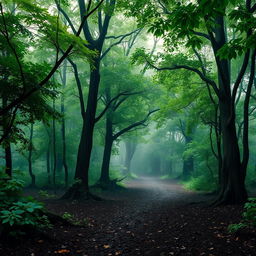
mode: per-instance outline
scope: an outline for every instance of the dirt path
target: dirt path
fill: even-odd
[[[74,202],[52,201],[47,203],[48,209],[61,215],[66,212],[70,213],[78,220],[87,222],[85,227],[77,226],[56,225],[50,233],[48,238],[34,237],[27,241],[17,244],[17,249],[3,247],[0,241],[0,255],[21,255],[36,256],[59,255],[93,256],[102,255],[157,255],[161,256],[174,255],[214,255],[218,256],[227,255],[256,255],[255,247],[256,243],[254,236],[241,237],[233,236],[227,233],[227,225],[238,221],[241,213],[241,207],[226,207],[208,208],[198,204],[189,204],[192,202],[206,200],[207,198],[198,194],[186,191],[177,183],[157,180],[150,178],[144,178],[127,184],[127,189],[113,193],[104,193],[106,200],[102,201]]]

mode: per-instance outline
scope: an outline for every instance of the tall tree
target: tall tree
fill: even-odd
[[[185,69],[195,73],[205,82],[210,85],[212,89],[218,97],[219,104],[220,122],[222,138],[222,153],[223,151],[222,165],[220,173],[220,187],[219,194],[216,200],[216,204],[229,203],[239,203],[244,202],[247,198],[247,193],[245,187],[245,179],[248,160],[248,151],[247,134],[244,134],[243,153],[242,160],[240,157],[240,151],[237,138],[235,121],[236,117],[235,104],[238,89],[244,76],[251,56],[251,67],[250,78],[247,86],[250,90],[254,74],[255,52],[255,48],[251,41],[254,36],[253,26],[255,18],[253,14],[255,9],[250,0],[242,1],[240,4],[217,0],[210,2],[201,0],[194,3],[187,1],[183,2],[173,1],[160,1],[154,3],[155,7],[163,10],[162,15],[154,8],[154,12],[150,11],[148,5],[144,2],[129,3],[133,15],[137,15],[141,21],[141,16],[148,21],[151,27],[150,30],[159,36],[167,33],[166,41],[166,45],[173,48],[178,45],[178,42],[183,42],[187,48],[195,47],[199,49],[206,41],[211,48],[214,55],[218,76],[216,80],[211,77],[203,75],[203,72],[196,67],[179,64],[168,66],[156,67],[151,61],[151,65],[158,70],[172,70]],[[230,67],[231,59],[236,57],[239,53],[244,55],[244,60],[233,86],[231,84],[231,74]],[[238,29],[236,36],[236,40],[229,40],[227,26],[235,22]],[[139,10],[135,11],[139,7],[146,7],[150,14],[147,19]],[[249,105],[246,101],[244,114],[247,115]],[[248,118],[245,116],[246,121],[244,125],[245,130],[247,130],[248,124]],[[225,22],[225,17],[228,17],[229,23]],[[243,17],[243,22],[241,19],[241,14]]]

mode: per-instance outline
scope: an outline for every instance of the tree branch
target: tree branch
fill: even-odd
[[[145,119],[142,120],[134,123],[123,129],[118,132],[114,135],[113,136],[113,140],[115,140],[123,134],[138,126],[143,125],[145,125],[145,122],[148,120],[149,116],[155,112],[159,111],[161,109],[157,109],[150,111],[145,118]]]
[[[119,36],[117,37],[121,39],[120,40],[116,42],[109,46],[101,56],[101,61],[113,47],[119,44],[127,37],[137,32],[139,29],[137,29],[129,33]]]
[[[122,92],[118,94],[114,97],[108,102],[107,102],[105,107],[103,111],[98,115],[99,116],[95,118],[95,123],[97,123],[104,115],[109,108],[110,108],[111,104],[119,98],[123,96],[129,96],[134,94],[138,94],[136,92],[132,93],[127,91],[123,92]]]
[[[243,78],[247,68],[249,62],[250,52],[250,48],[246,53],[244,58],[243,63],[237,78],[234,85],[232,93],[232,100],[233,104],[234,104],[236,97],[238,88]]]
[[[55,64],[52,68],[51,70],[45,78],[36,86],[29,91],[24,93],[14,100],[8,105],[0,110],[0,116],[1,116],[8,113],[9,110],[18,105],[19,105],[29,97],[35,92],[39,90],[49,81],[53,74],[54,74],[61,64],[68,56],[74,47],[74,46],[75,45],[71,44],[61,57]],[[89,17],[95,12],[104,1],[105,0],[101,0],[97,6],[90,11],[89,11],[87,15],[84,16],[76,35],[78,38],[80,34],[84,25],[84,24],[88,18]]]
[[[68,15],[63,8],[62,8],[57,0],[55,0],[55,3],[58,9],[63,15],[66,20],[71,28],[73,33],[76,34],[77,32],[71,20]]]
[[[256,11],[256,3],[251,7],[250,12],[253,13]]]
[[[147,60],[146,60],[149,65],[150,66],[158,71],[169,70],[169,71],[181,69],[185,69],[193,72],[199,75],[200,78],[204,81],[212,86],[214,90],[218,97],[220,95],[219,90],[216,83],[212,80],[206,77],[201,71],[196,68],[191,67],[186,65],[175,65],[172,67],[164,67],[160,68],[154,65]]]
[[[210,36],[207,34],[202,32],[198,32],[193,30],[191,30],[192,33],[198,36],[203,37],[208,40],[210,40]]]
[[[67,59],[72,66],[72,68],[73,68],[76,81],[78,91],[79,95],[80,106],[81,110],[81,114],[84,119],[85,117],[85,107],[83,95],[82,89],[82,85],[79,77],[77,65],[69,58],[67,58]]]

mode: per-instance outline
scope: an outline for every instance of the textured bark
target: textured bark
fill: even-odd
[[[218,50],[226,43],[226,37],[224,21],[224,17],[217,17],[216,19],[215,38],[216,42],[212,42],[214,50],[216,61],[218,64],[218,79],[220,94],[219,100],[220,114],[220,123],[222,131],[222,153],[223,151],[222,165],[220,173],[220,187],[219,194],[216,200],[215,204],[243,203],[247,198],[247,193],[245,187],[245,175],[246,169],[242,168],[240,156],[240,152],[238,144],[238,140],[236,132],[235,117],[236,119],[234,102],[232,101],[230,71],[230,61],[226,60],[221,60],[217,55]]]

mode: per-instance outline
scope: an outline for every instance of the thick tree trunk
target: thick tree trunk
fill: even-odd
[[[231,112],[230,110],[231,108],[229,103],[220,101],[220,108],[222,128],[222,142],[223,158],[221,171],[220,175],[220,189],[216,204],[229,203],[242,203],[246,201],[247,197],[247,193],[245,187],[245,177],[244,172],[246,171],[242,169],[240,154],[236,132],[235,121],[233,117],[230,121]]]
[[[83,118],[83,126],[79,145],[77,157],[77,161],[75,175],[75,179],[79,181],[75,189],[74,185],[66,194],[63,198],[70,198],[89,197],[90,193],[89,192],[89,170],[93,141],[93,135],[95,123],[95,118],[97,106],[97,102],[98,92],[100,80],[100,61],[99,57],[94,59],[94,64],[91,68],[89,89],[88,102],[87,100],[86,112]]]
[[[110,175],[109,170],[110,164],[111,154],[113,142],[112,132],[113,134],[112,127],[112,120],[108,113],[106,122],[106,126],[105,145],[104,149],[103,160],[101,170],[101,174],[99,182],[101,186],[107,186],[110,182]]]
[[[29,151],[28,161],[29,167],[29,174],[31,178],[31,187],[35,187],[36,186],[35,181],[35,176],[33,172],[32,165],[32,159],[33,143],[33,135],[34,129],[33,124],[31,124],[30,133]]]
[[[240,158],[240,153],[236,131],[235,121],[236,117],[235,108],[235,102],[232,101],[231,88],[230,61],[220,59],[217,54],[219,49],[226,43],[226,34],[224,21],[224,17],[218,16],[215,20],[217,25],[215,29],[215,41],[212,37],[212,43],[218,68],[219,97],[220,115],[220,122],[222,138],[222,150],[223,156],[222,161],[222,165],[219,178],[220,184],[219,194],[214,204],[233,204],[246,202],[247,194],[245,186],[245,175],[246,171],[242,166]]]

